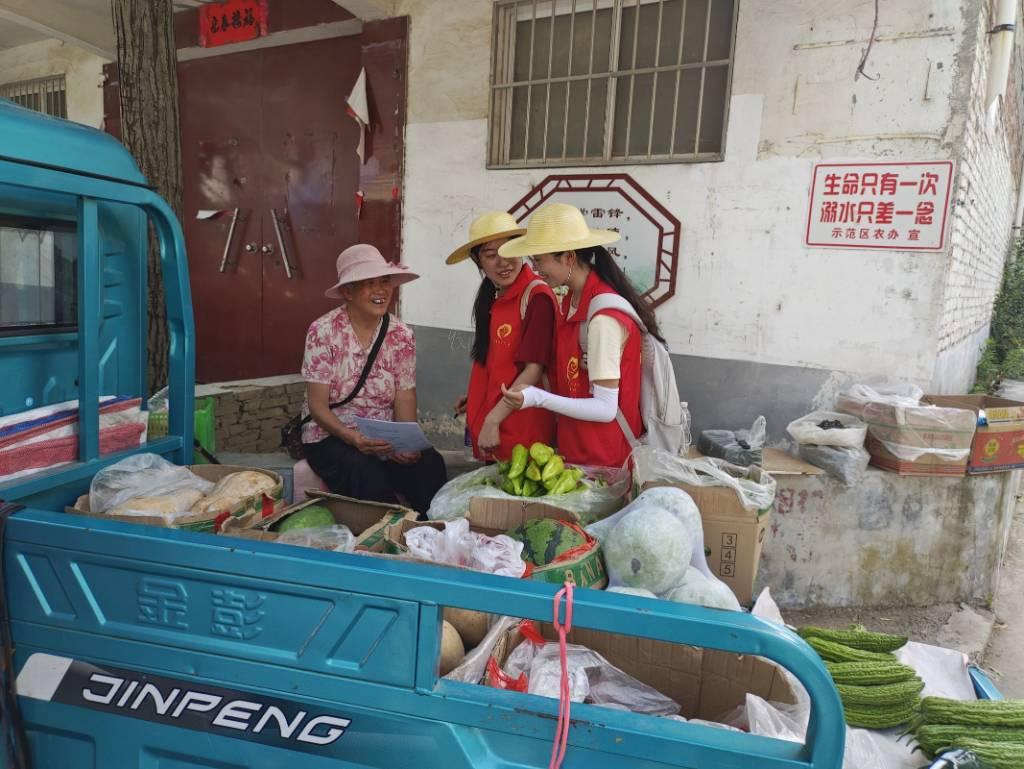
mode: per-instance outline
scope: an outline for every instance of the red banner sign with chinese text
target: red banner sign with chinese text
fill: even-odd
[[[931,162],[840,164],[818,164],[814,167],[805,243],[809,246],[906,250],[942,250],[944,246],[953,167],[952,161]]]
[[[225,0],[224,2],[203,4],[199,10],[199,41],[201,47],[212,47],[254,39],[267,34],[267,0]]]

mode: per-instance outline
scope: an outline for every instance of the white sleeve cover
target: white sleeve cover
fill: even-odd
[[[618,388],[608,388],[593,384],[593,398],[572,398],[555,395],[543,389],[531,386],[523,390],[524,402],[523,408],[540,407],[564,416],[584,421],[610,423],[615,419],[618,411]]]

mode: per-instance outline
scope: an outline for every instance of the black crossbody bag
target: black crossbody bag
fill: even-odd
[[[304,458],[304,452],[301,439],[303,426],[312,420],[312,414],[303,418],[300,414],[287,422],[281,429],[281,445],[293,459],[300,460]],[[389,327],[389,317],[387,313],[382,320],[380,329],[368,356],[358,381],[351,393],[341,401],[329,405],[331,410],[345,405],[354,399],[362,389],[377,357]]]

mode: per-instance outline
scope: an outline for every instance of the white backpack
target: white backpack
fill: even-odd
[[[637,323],[642,334],[640,412],[645,431],[638,439],[620,409],[616,416],[616,420],[630,444],[634,448],[642,444],[665,450],[678,455],[684,446],[686,429],[683,411],[668,348],[649,333],[634,309],[625,298],[615,293],[598,294],[591,300],[588,310],[587,323],[580,326],[580,342],[585,361],[589,323],[598,312],[611,309],[624,313]]]

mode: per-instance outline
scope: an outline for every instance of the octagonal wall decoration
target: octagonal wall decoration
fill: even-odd
[[[509,209],[518,222],[525,223],[538,208],[551,203],[567,203],[580,209],[591,227],[615,230],[621,234],[621,239],[607,247],[613,257],[643,297],[656,307],[674,296],[681,226],[679,220],[629,175],[624,174],[549,175]]]

